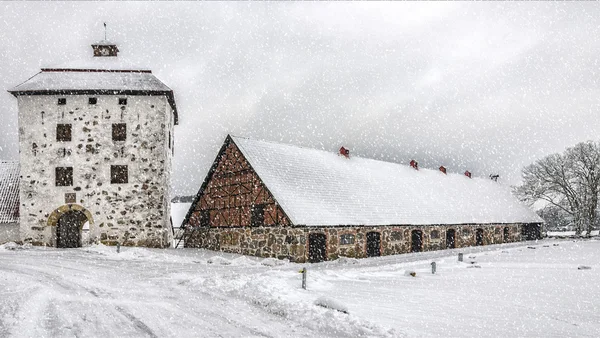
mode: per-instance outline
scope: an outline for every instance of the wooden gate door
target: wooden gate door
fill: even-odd
[[[381,241],[380,238],[380,233],[378,232],[370,232],[366,234],[367,243],[366,244],[366,251],[367,257],[376,257],[381,255],[380,248]]]
[[[483,229],[479,228],[477,229],[476,230],[476,246],[480,246],[484,245],[483,240]]]
[[[504,243],[508,243],[510,238],[509,237],[509,228],[507,227],[505,227],[503,231],[503,239]]]
[[[453,229],[448,229],[446,232],[446,248],[449,249],[454,249],[455,247],[455,230]]]
[[[81,229],[83,224],[87,219],[83,213],[79,211],[68,211],[59,218],[57,226],[57,248],[75,248],[81,246]]]
[[[313,233],[309,235],[309,262],[314,263],[324,261],[326,258],[326,236],[323,234],[317,233]]]
[[[422,250],[422,231],[418,230],[413,230],[411,236],[411,246],[412,252],[421,252]]]

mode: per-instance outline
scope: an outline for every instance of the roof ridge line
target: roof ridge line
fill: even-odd
[[[261,139],[256,139],[248,137],[242,136],[236,136],[232,134],[228,134],[233,138],[244,139],[257,142],[261,142],[280,145],[296,148],[304,149],[323,152],[325,153],[332,154],[333,152],[322,149],[313,148],[287,143],[272,141]],[[402,163],[387,161],[366,157],[353,155],[349,158],[356,158],[365,160],[378,162],[396,165],[404,167],[410,167],[410,165]],[[437,172],[438,170],[434,168],[428,168],[422,167],[418,170],[424,170],[433,172]],[[446,175],[453,175],[464,176],[459,173],[448,172]],[[479,179],[477,176],[471,179]]]

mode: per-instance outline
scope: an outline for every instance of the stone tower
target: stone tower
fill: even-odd
[[[117,55],[119,51],[116,44],[104,40],[92,45],[94,55],[87,60],[45,69],[8,92],[17,97],[19,113],[21,240],[36,245],[63,247],[81,247],[84,229],[92,242],[151,247],[169,247],[172,241],[172,225],[170,221],[170,188],[171,162],[174,151],[174,125],[178,125],[178,116],[172,90],[155,77],[150,70],[125,64]]]

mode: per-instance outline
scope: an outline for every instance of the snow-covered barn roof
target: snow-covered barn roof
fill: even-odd
[[[336,153],[238,137],[231,137],[234,142],[293,223],[297,225],[316,226],[359,225],[395,225],[520,223],[540,223],[544,221],[513,197],[509,188],[486,178],[471,178],[457,174],[444,174],[436,170],[421,169],[416,170],[409,166],[353,156],[347,158]]]
[[[152,74],[150,70],[124,63],[116,57],[97,57],[79,61],[71,62],[63,65],[46,68],[23,83],[8,91],[16,96],[21,95],[71,95],[91,95],[95,94],[102,95],[165,95],[173,110],[175,118],[175,124],[178,124],[178,115],[172,90]]]
[[[5,223],[19,222],[19,164],[16,162],[0,162],[0,224]]]

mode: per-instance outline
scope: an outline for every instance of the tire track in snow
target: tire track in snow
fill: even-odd
[[[115,309],[122,314],[133,323],[135,327],[136,327],[146,334],[150,337],[154,338],[158,338],[158,336],[142,321],[129,312],[128,312],[121,307],[116,305]]]

